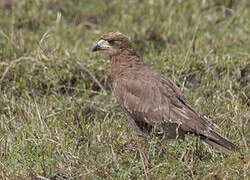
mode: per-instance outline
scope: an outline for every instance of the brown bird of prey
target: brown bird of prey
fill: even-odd
[[[165,138],[176,139],[180,138],[184,139],[185,134],[193,134],[198,136],[208,144],[228,155],[232,153],[235,148],[234,144],[222,137],[213,130],[213,126],[208,122],[206,118],[199,114],[187,100],[179,88],[172,81],[148,67],[138,55],[133,47],[131,42],[126,36],[119,32],[109,32],[101,37],[97,43],[93,48],[92,51],[100,51],[105,53],[109,56],[111,65],[111,76],[113,83],[114,94],[118,102],[123,109],[130,124],[135,131],[140,134],[149,134],[153,133]]]

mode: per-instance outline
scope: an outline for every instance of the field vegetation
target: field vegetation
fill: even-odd
[[[249,123],[250,115],[250,3],[246,0],[204,0],[200,1],[190,0],[128,0],[124,1],[110,0],[0,0],[0,179],[145,179],[249,179],[250,175],[250,127]],[[218,126],[218,132],[239,147],[245,159],[239,158],[240,152],[227,157],[194,137],[188,137],[184,140],[162,142],[156,138],[140,138],[134,135],[112,93],[108,56],[91,52],[92,47],[102,34],[110,31],[119,31],[129,36],[138,52],[149,66],[176,82],[188,99],[201,114],[207,117],[210,122]]]

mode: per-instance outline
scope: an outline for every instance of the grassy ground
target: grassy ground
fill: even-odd
[[[0,7],[0,179],[145,179],[249,179],[250,165],[249,140],[250,98],[250,10],[248,1],[221,0],[201,1],[190,0],[148,1],[84,0],[80,1],[72,0],[65,1],[55,0],[0,0]],[[145,139],[138,139],[128,126],[125,117],[112,94],[108,58],[99,54],[91,54],[91,47],[102,34],[109,31],[120,31],[131,37],[136,48],[146,62],[155,70],[175,81],[198,111],[220,127],[217,131],[237,145],[245,156],[244,160],[239,159],[237,153],[228,158],[194,138],[188,138],[184,141],[165,142],[161,144],[157,138]]]

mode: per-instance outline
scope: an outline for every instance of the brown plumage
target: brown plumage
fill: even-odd
[[[232,153],[235,148],[234,144],[222,137],[214,131],[212,125],[202,116],[198,113],[186,99],[178,87],[170,80],[149,68],[137,54],[128,38],[124,35],[118,32],[109,32],[111,33],[104,34],[93,48],[93,51],[102,51],[107,53],[110,57],[111,69],[111,75],[113,83],[114,94],[118,102],[122,107],[133,129],[138,133],[147,134],[154,133],[167,138],[175,139],[180,138],[184,139],[185,134],[190,133],[201,137],[206,143],[228,155]]]

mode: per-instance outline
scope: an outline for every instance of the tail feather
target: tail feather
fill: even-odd
[[[215,132],[211,132],[211,136],[207,137],[204,138],[204,141],[208,144],[212,146],[214,148],[218,150],[219,150],[227,155],[231,155],[233,152],[237,150],[236,146],[232,143],[227,140],[219,135]]]

